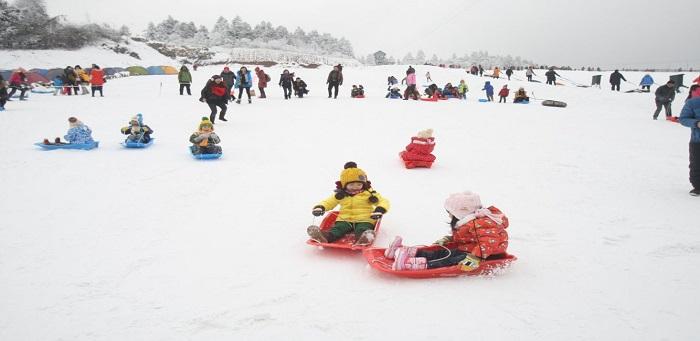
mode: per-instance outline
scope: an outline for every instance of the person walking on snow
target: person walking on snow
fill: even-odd
[[[533,82],[532,77],[536,75],[533,69],[530,65],[526,71],[526,75],[528,83],[529,82]]]
[[[620,88],[621,80],[627,81],[623,75],[617,70],[616,70],[610,75],[609,79],[612,89],[612,91],[620,91]]]
[[[210,108],[211,112],[209,121],[214,124],[217,112],[217,107],[222,108],[218,118],[222,121],[226,121],[225,116],[227,109],[227,103],[229,100],[230,92],[228,91],[228,87],[223,81],[222,77],[218,75],[213,75],[211,79],[207,82],[205,86],[201,91],[200,102],[206,102]]]
[[[91,75],[90,80],[91,78],[91,87],[92,97],[95,97],[95,93],[99,90],[100,97],[104,97],[103,94],[103,87],[106,81],[104,77],[104,73],[98,65],[92,63]]]
[[[430,83],[434,81],[432,80],[430,72],[428,70],[425,75],[426,79],[426,83]]]
[[[235,83],[236,79],[236,73],[230,70],[229,66],[225,66],[223,70],[220,74],[221,78],[222,78],[223,82],[227,88],[227,92],[229,93],[230,100],[232,101],[236,99],[234,95],[231,93]]]
[[[286,68],[280,76],[280,80],[278,85],[282,87],[284,92],[284,96],[285,100],[287,100],[291,98],[292,94],[292,90],[294,78],[294,74],[289,72]]]
[[[671,104],[675,97],[676,90],[675,89],[675,81],[669,80],[666,85],[660,86],[655,92],[655,97],[656,109],[653,115],[653,119],[656,120],[661,110],[662,106],[665,110],[666,119],[670,120],[672,116],[671,108]]]
[[[507,103],[507,98],[509,95],[509,90],[507,86],[505,84],[499,92],[499,103]]]
[[[332,98],[336,99],[338,94],[339,88],[343,83],[343,75],[338,66],[335,66],[329,74],[327,79],[328,89],[328,98]],[[332,90],[334,90],[334,94],[332,96]]]
[[[501,72],[499,68],[500,67],[495,67],[493,71],[492,78],[500,79],[498,78],[500,78],[500,74]]]
[[[186,88],[188,95],[191,95],[191,88],[192,78],[191,73],[190,73],[188,68],[184,65],[183,65],[180,70],[178,74],[178,79],[180,86],[180,95],[183,95]]]
[[[267,87],[267,83],[271,80],[269,75],[264,72],[263,70],[256,66],[255,71],[256,75],[258,79],[258,88],[260,92],[259,98],[266,98],[265,88]]]
[[[509,81],[511,80],[511,77],[513,73],[513,71],[512,67],[509,67],[505,72]]]
[[[549,67],[551,68],[545,73],[546,79],[547,79],[546,84],[551,85],[556,85],[556,77],[561,77],[554,69],[553,67]]]
[[[691,128],[691,139],[689,145],[689,181],[694,188],[688,193],[693,196],[700,196],[700,85],[697,84],[690,87],[690,94],[679,116],[679,121],[682,125]]]
[[[486,91],[487,98],[489,102],[491,102],[493,101],[494,89],[492,85],[491,86],[490,81],[486,81],[483,89],[481,89]]]

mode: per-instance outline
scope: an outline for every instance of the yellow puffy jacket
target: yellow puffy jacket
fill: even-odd
[[[365,190],[353,196],[348,195],[339,200],[333,195],[319,203],[318,206],[322,206],[327,212],[333,209],[338,205],[340,205],[339,215],[336,221],[361,222],[369,222],[373,223],[377,221],[370,218],[376,207],[380,207],[387,211],[389,210],[389,201],[384,198],[378,193],[370,188],[369,190]],[[377,203],[370,202],[369,199],[373,195],[378,199]]]
[[[90,77],[85,71],[81,69],[82,70],[77,71],[77,74],[79,78],[82,82],[90,82]]]

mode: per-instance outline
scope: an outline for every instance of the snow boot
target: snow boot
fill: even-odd
[[[372,244],[375,238],[375,232],[372,230],[365,230],[360,236],[355,243],[355,245],[360,246],[366,246]]]
[[[250,99],[248,99],[248,103],[251,104],[252,104],[252,100]]]
[[[394,259],[394,256],[397,249],[403,246],[402,243],[402,239],[400,236],[396,236],[395,238],[386,250],[384,254],[385,258],[390,259]]]
[[[467,255],[464,260],[460,261],[459,263],[461,270],[467,272],[476,270],[480,265],[480,261],[481,261],[478,257],[471,255]]]
[[[307,228],[307,233],[311,239],[320,243],[327,243],[328,241],[319,227],[315,225],[312,225]]]
[[[692,196],[700,196],[700,188],[695,188],[688,193]]]
[[[237,105],[238,104],[242,103],[241,102],[240,99],[236,100]]]
[[[401,247],[396,250],[394,257],[394,262],[392,266],[392,270],[403,270],[405,267],[405,265],[409,258],[415,258],[416,253],[418,248],[414,247]]]

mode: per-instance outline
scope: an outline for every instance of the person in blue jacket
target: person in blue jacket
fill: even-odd
[[[63,77],[62,75],[56,75],[56,76],[53,81],[54,93],[53,95],[55,96],[59,94],[63,91],[64,82]]]
[[[68,144],[84,144],[93,143],[94,141],[91,135],[92,133],[91,129],[75,117],[70,117],[68,120],[70,128],[69,129],[64,137]],[[58,136],[55,140],[55,144],[64,144]],[[44,139],[44,144],[51,144],[48,139]]]
[[[385,96],[385,98],[394,99],[402,99],[403,97],[398,86],[394,85],[391,89],[389,93]]]
[[[651,75],[647,74],[641,79],[640,84],[640,85],[643,91],[648,92],[650,92],[650,86],[654,84],[654,81]]]
[[[253,81],[252,72],[248,70],[244,65],[237,73],[237,77],[235,81],[235,87],[239,89],[239,95],[236,103],[240,104],[242,96],[243,90],[245,89],[248,99],[248,104],[252,103],[250,92],[250,88],[253,86]]]
[[[691,128],[691,137],[689,145],[689,181],[694,188],[688,193],[693,196],[700,196],[700,94],[692,88],[697,89],[700,85],[693,85],[690,90],[690,94],[679,116],[679,122],[684,126]]]
[[[494,89],[492,85],[491,86],[490,81],[486,81],[483,89],[481,89],[486,91],[487,98],[489,102],[493,101]]]

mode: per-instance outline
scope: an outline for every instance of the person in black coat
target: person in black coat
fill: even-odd
[[[556,77],[562,77],[552,68],[551,68],[545,73],[546,79],[546,84],[556,85]]]
[[[206,102],[211,110],[210,121],[214,124],[217,112],[217,107],[222,108],[218,118],[222,121],[226,121],[225,116],[227,109],[227,103],[230,98],[230,91],[227,86],[223,81],[222,77],[218,75],[214,75],[207,83],[201,92],[200,102]]]
[[[660,86],[655,92],[655,101],[657,108],[653,115],[653,119],[656,120],[663,106],[665,110],[665,115],[668,120],[672,116],[671,109],[671,104],[675,97],[676,90],[675,87],[675,81],[669,80],[666,85]]]
[[[300,78],[298,76],[294,82],[294,89],[295,93],[299,98],[303,98],[304,94],[308,94],[309,90],[307,90],[307,84]]]
[[[328,98],[337,98],[338,92],[339,90],[339,86],[343,84],[343,76],[339,66],[335,66],[333,70],[329,74],[327,79],[328,89]],[[334,88],[334,95],[331,93]]]
[[[294,81],[294,74],[289,72],[286,68],[280,76],[279,86],[283,88],[285,100],[290,99],[292,95],[292,89]]]
[[[232,71],[231,71],[229,67],[224,67],[224,68],[220,75],[222,79],[224,84],[226,85],[230,100],[232,101],[236,99],[235,96],[231,96],[231,91],[235,83],[236,77],[236,73]]]
[[[617,70],[615,70],[610,76],[609,81],[611,85],[613,91],[620,91],[620,88],[621,80],[627,81],[623,75]]]

